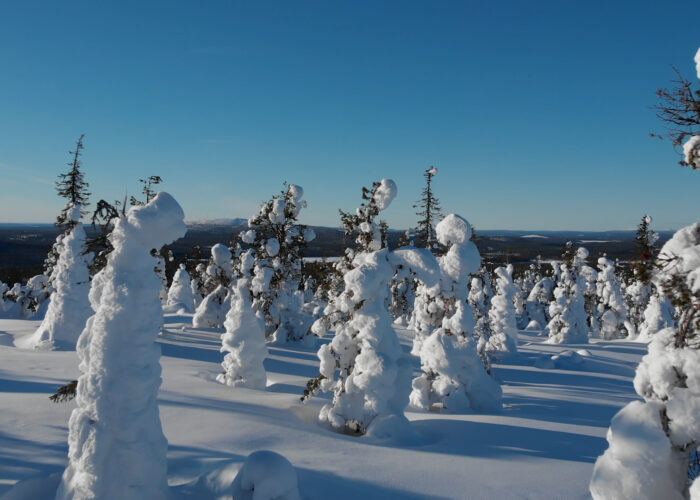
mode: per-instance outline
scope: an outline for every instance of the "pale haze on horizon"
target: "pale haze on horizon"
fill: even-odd
[[[5,5],[0,23],[0,60],[4,76],[0,83],[0,222],[52,222],[64,203],[53,187],[59,173],[65,172],[77,137],[85,133],[83,170],[90,185],[92,208],[101,197],[111,201],[140,193],[138,179],[157,174],[165,179],[162,188],[181,202],[188,219],[248,218],[287,181],[303,186],[308,204],[301,223],[339,227],[338,209],[353,210],[361,201],[361,187],[387,176],[398,183],[398,198],[383,215],[392,229],[415,226],[424,170],[433,164],[440,170],[432,185],[445,213],[459,213],[480,229],[543,230],[601,230],[634,228],[645,213],[653,215],[655,229],[676,229],[696,221],[700,212],[700,174],[678,165],[679,155],[670,142],[649,136],[665,132],[654,111],[656,88],[672,85],[673,65],[696,85],[693,58],[700,44],[693,16],[678,16],[679,10],[690,12],[695,2],[682,1],[672,9],[653,2],[639,2],[632,8],[624,2],[467,2],[415,3],[393,2],[289,2],[197,4],[185,1],[100,5],[82,0],[65,4],[45,1]]]

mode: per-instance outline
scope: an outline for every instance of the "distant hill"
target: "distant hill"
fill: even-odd
[[[597,258],[604,254],[613,259],[630,260],[635,256],[634,237],[636,231],[549,231],[483,230],[476,228],[476,243],[485,262],[492,266],[513,263],[517,266],[526,265],[539,255],[545,260],[558,258],[565,243],[572,240],[576,246],[585,246],[590,252],[589,264],[595,265]],[[19,224],[1,223],[0,228],[0,280],[11,283],[39,273],[46,255],[59,232],[52,224]],[[247,228],[247,219],[238,218],[189,220],[187,234],[169,246],[176,258],[182,258],[191,252],[194,245],[199,245],[206,255],[215,243],[229,244],[234,236]],[[342,255],[345,246],[343,230],[339,228],[312,226],[317,236],[303,253],[304,257],[332,257]],[[395,248],[404,231],[394,230],[388,233],[390,247]],[[671,237],[673,231],[662,231],[660,235],[659,246]],[[88,235],[94,234],[94,230],[86,225]]]

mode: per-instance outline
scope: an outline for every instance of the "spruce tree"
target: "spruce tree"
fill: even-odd
[[[44,274],[50,278],[61,252],[63,239],[77,223],[74,217],[74,207],[79,207],[81,218],[85,213],[85,209],[89,204],[88,199],[90,195],[88,189],[89,185],[84,179],[84,175],[81,169],[80,157],[84,148],[83,144],[84,134],[82,134],[76,142],[76,150],[69,152],[73,159],[66,164],[71,168],[68,172],[59,174],[59,180],[55,182],[57,192],[59,196],[66,199],[66,204],[57,217],[55,224],[61,231],[49,252],[44,262]]]
[[[435,226],[443,217],[441,210],[439,199],[434,196],[432,189],[432,178],[439,172],[436,167],[432,166],[424,171],[426,184],[422,192],[421,199],[412,207],[420,209],[416,214],[419,218],[415,232],[416,246],[426,248],[433,249],[437,248],[438,244],[435,238]]]
[[[55,225],[64,231],[75,226],[76,222],[72,216],[72,207],[81,206],[81,217],[86,213],[85,209],[89,204],[88,199],[91,193],[88,190],[89,184],[85,181],[83,172],[81,170],[81,164],[80,157],[84,148],[83,144],[84,134],[82,134],[76,142],[75,151],[68,152],[72,155],[72,160],[66,164],[71,168],[67,173],[59,174],[59,179],[56,183],[56,189],[59,196],[65,198],[67,202],[66,206],[57,217]]]

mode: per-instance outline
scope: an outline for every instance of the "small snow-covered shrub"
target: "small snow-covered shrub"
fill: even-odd
[[[227,332],[221,336],[222,342],[221,352],[227,353],[222,364],[223,372],[216,377],[218,381],[230,386],[238,386],[264,390],[266,386],[266,374],[263,363],[267,353],[263,323],[260,313],[253,309],[250,290],[246,279],[238,279],[232,294],[231,306],[227,314],[224,326]]]

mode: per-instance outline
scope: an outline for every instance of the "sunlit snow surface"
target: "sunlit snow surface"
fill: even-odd
[[[161,338],[163,377],[159,400],[164,433],[168,440],[169,484],[185,498],[208,498],[200,479],[218,468],[232,478],[247,456],[258,450],[271,450],[284,456],[296,467],[302,499],[471,498],[589,498],[588,487],[594,461],[607,447],[604,437],[613,415],[626,403],[636,398],[631,384],[635,369],[647,345],[621,341],[594,341],[584,346],[543,344],[537,332],[520,332],[519,353],[495,365],[495,373],[504,385],[504,410],[499,414],[448,414],[408,409],[406,413],[418,436],[410,442],[386,443],[366,437],[359,438],[332,432],[317,421],[318,410],[327,400],[317,396],[304,406],[299,400],[308,379],[318,374],[317,348],[271,347],[265,365],[268,375],[267,391],[228,387],[214,381],[221,370],[220,330],[191,328],[191,316],[169,315]],[[14,341],[35,331],[37,321],[0,320],[0,495],[10,492],[15,482],[37,477],[37,481],[24,483],[24,498],[53,499],[51,474],[61,474],[67,463],[67,422],[74,403],[53,404],[47,399],[56,389],[78,375],[76,352],[22,350],[14,347]],[[404,354],[418,371],[419,361],[408,354],[413,333],[407,329],[398,329]],[[571,351],[579,354],[575,362],[562,362]]]

